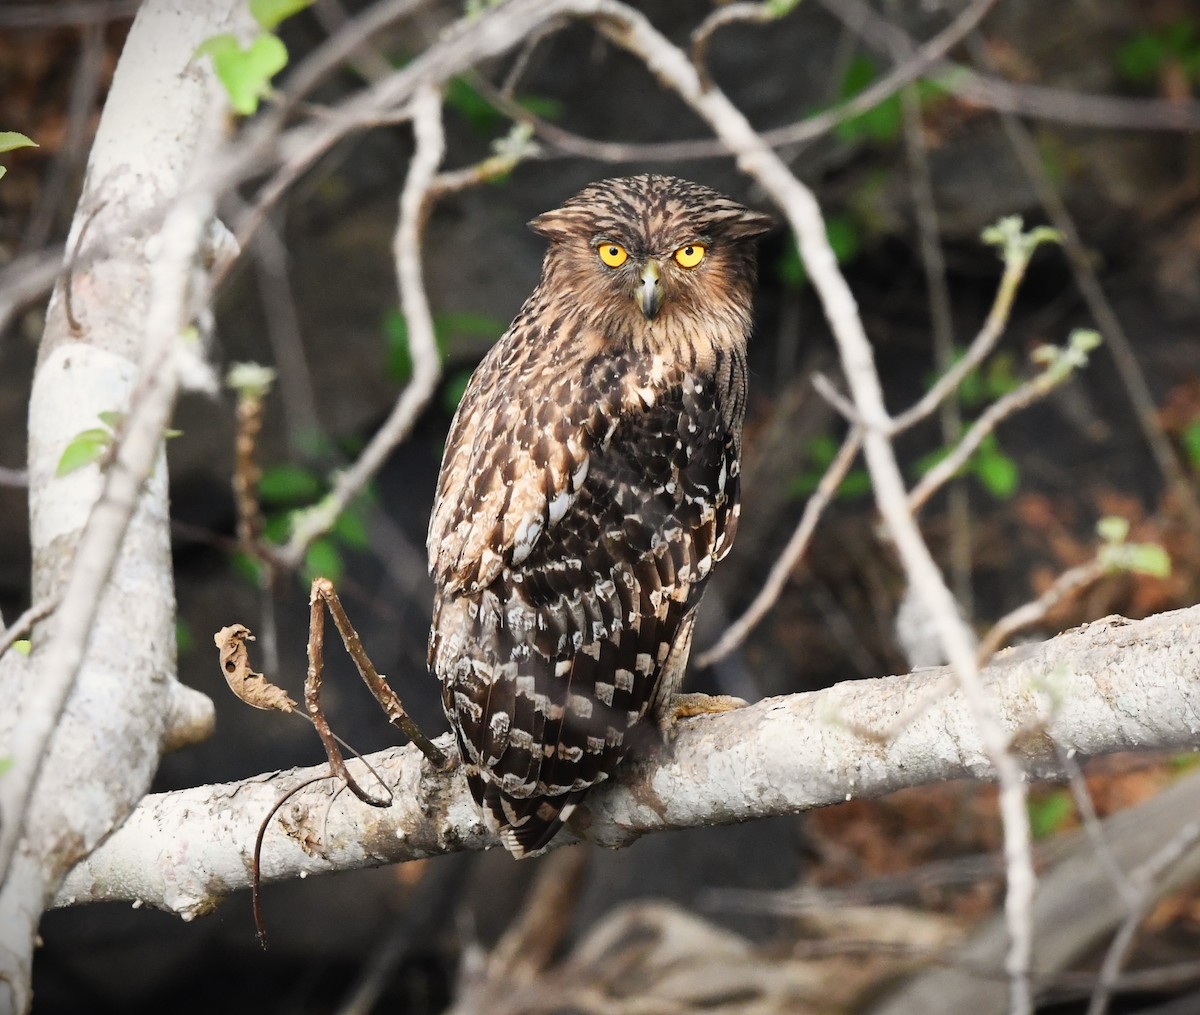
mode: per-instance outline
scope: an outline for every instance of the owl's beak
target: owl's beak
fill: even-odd
[[[646,261],[643,267],[635,294],[635,298],[645,317],[649,320],[653,320],[660,308],[662,301],[661,272],[658,263],[652,259]]]

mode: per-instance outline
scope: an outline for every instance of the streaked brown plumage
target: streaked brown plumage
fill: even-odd
[[[509,852],[521,857],[547,844],[588,789],[613,773],[639,727],[665,726],[689,653],[693,616],[713,565],[731,546],[738,519],[738,475],[755,261],[753,240],[768,228],[770,220],[704,187],[672,177],[649,175],[598,182],[530,225],[550,241],[541,280],[506,333],[474,372],[450,430],[428,534],[428,554],[436,591],[429,655],[475,798],[495,822]]]

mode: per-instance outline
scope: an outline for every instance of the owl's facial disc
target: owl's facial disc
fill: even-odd
[[[661,307],[662,297],[661,271],[657,262],[649,258],[643,265],[634,294],[635,299],[647,320],[653,320]]]

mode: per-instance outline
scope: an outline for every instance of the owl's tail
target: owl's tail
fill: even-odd
[[[503,793],[492,782],[481,779],[480,792],[473,791],[490,823],[496,827],[503,845],[514,858],[521,859],[535,855],[550,843],[574,811],[580,801],[587,793],[586,789],[554,797],[515,798]]]

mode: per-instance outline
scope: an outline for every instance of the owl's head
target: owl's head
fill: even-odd
[[[590,185],[561,206],[532,220],[529,227],[552,241],[543,270],[543,282],[570,291],[575,305],[607,333],[635,335],[680,326],[687,330],[723,320],[725,326],[748,327],[755,270],[755,239],[772,227],[770,217],[749,209],[705,186],[670,176],[644,175],[604,180]]]

